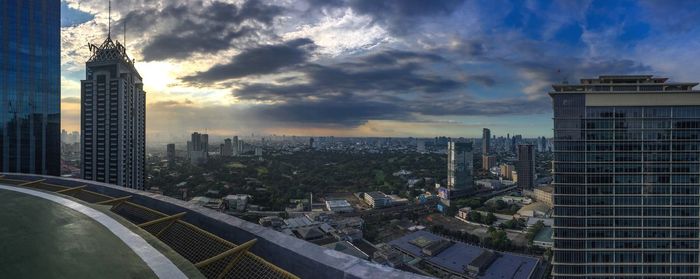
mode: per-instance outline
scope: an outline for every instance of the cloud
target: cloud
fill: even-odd
[[[76,104],[80,104],[81,101],[80,98],[76,97],[65,97],[61,99],[61,103],[67,103]]]
[[[265,45],[245,50],[231,59],[228,63],[216,65],[206,71],[198,72],[196,74],[182,78],[185,82],[205,84],[253,75],[270,74],[286,67],[296,65],[307,61],[311,51],[316,48],[312,40],[306,39],[297,39],[280,44],[274,45]]]
[[[115,29],[120,31],[124,24],[136,34],[153,31],[140,51],[144,60],[149,61],[171,59],[185,59],[196,53],[214,53],[231,48],[233,40],[255,37],[278,16],[283,12],[283,7],[267,5],[258,0],[249,0],[240,5],[217,1],[193,1],[171,4],[161,9],[154,8],[134,10],[128,13],[116,24]]]
[[[297,67],[295,71],[302,73],[305,83],[285,84],[255,83],[245,84],[242,88],[234,90],[234,94],[238,99],[264,101],[283,101],[330,97],[345,93],[349,93],[366,98],[385,96],[389,93],[408,94],[441,93],[456,89],[463,85],[463,82],[446,76],[431,74],[429,67],[435,63],[449,65],[448,61],[438,55],[433,54],[401,51],[385,51],[374,54],[360,57],[352,60],[331,65],[308,64]]]
[[[309,0],[309,5],[312,9],[325,8],[329,7],[334,8],[339,8],[350,7],[353,11],[357,13],[371,16],[375,22],[379,23],[387,27],[392,33],[401,34],[407,34],[415,31],[414,27],[418,25],[424,20],[433,17],[445,17],[450,15],[456,11],[466,0],[433,0],[429,1],[417,0],[386,1],[366,0]]]

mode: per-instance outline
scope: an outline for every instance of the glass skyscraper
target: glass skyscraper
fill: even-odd
[[[30,173],[56,175],[60,173],[60,0],[0,0],[0,124],[0,170],[7,172]]]
[[[664,78],[642,75],[638,76],[603,76],[591,79],[582,79],[580,84],[555,84],[551,93],[554,111],[554,241],[553,272],[554,278],[698,278],[699,251],[700,177],[700,92],[693,89],[698,83],[673,83]]]

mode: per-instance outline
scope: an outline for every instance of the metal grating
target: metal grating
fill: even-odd
[[[203,261],[226,251],[234,247],[233,244],[224,242],[208,237],[204,234],[200,233],[189,224],[178,220],[158,236],[159,239],[192,263],[197,263]]]
[[[268,262],[247,250],[254,241],[238,246],[191,224],[178,219],[183,213],[170,216],[160,212],[131,202],[121,200],[112,205],[111,211],[137,225],[144,224],[141,228],[152,234],[186,259],[196,265],[202,274],[207,278],[254,279],[297,279],[300,278]],[[42,180],[32,181],[5,178],[0,175],[0,183],[34,188],[53,192],[62,191],[66,195],[91,203],[97,203],[114,200],[113,197],[82,189],[46,183]]]
[[[112,207],[112,211],[123,217],[131,222],[135,224],[141,224],[146,222],[155,220],[161,218],[166,217],[167,215],[151,209],[133,203],[126,201],[128,202],[122,202]]]
[[[105,201],[113,199],[112,198],[112,197],[101,194],[94,192],[82,189],[80,190],[72,191],[68,193],[65,193],[68,195],[87,202],[92,203],[96,203]]]

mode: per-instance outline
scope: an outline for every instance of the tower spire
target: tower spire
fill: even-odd
[[[108,0],[108,39],[111,39],[111,0]]]

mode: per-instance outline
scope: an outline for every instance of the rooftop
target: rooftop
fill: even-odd
[[[464,274],[467,266],[480,256],[486,249],[460,242],[456,242],[435,256],[430,256],[423,254],[421,246],[427,246],[429,242],[437,241],[441,241],[446,239],[426,231],[417,231],[392,241],[389,244],[415,257],[420,257],[426,261],[458,274]],[[530,278],[535,271],[539,263],[539,259],[532,257],[507,253],[500,253],[501,255],[488,266],[477,278],[483,279],[490,278],[501,278],[524,279]]]
[[[658,77],[651,75],[602,75],[597,78],[585,78],[581,79],[579,84],[569,84],[565,82],[560,84],[556,84],[552,85],[554,92],[550,93],[558,93],[562,92],[571,93],[583,93],[600,92],[604,93],[617,92],[638,92],[636,93],[645,92],[649,93],[660,92],[697,92],[693,88],[699,84],[695,82],[668,82],[668,78]]]
[[[0,239],[14,239],[11,243],[3,244],[0,260],[0,272],[10,278],[46,278],[61,274],[68,278],[84,277],[91,278],[131,278],[135,274],[147,278],[425,278],[376,264],[310,243],[220,212],[156,194],[90,181],[37,175],[5,174],[0,177],[0,223]]]

